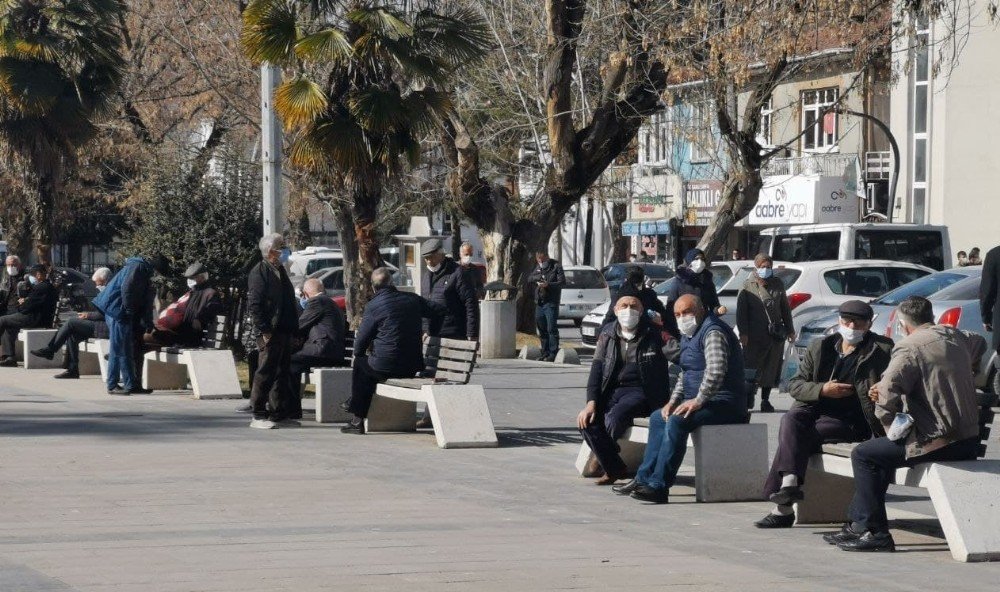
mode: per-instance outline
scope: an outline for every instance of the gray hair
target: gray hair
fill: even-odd
[[[473,246],[470,242],[466,241],[460,244],[460,250],[465,248],[469,248],[470,250],[474,251],[474,247]]]
[[[111,270],[107,267],[101,267],[96,270],[92,275],[91,279],[96,282],[98,281],[102,281],[106,283],[110,280],[113,274]]]
[[[16,255],[11,254],[6,257],[7,260],[13,260],[15,266],[16,265],[20,266],[22,262],[21,262],[20,258]]]
[[[271,250],[279,250],[285,245],[284,237],[278,233],[272,233],[262,237],[259,242],[259,248],[265,260]]]
[[[388,287],[392,285],[392,273],[390,269],[386,267],[380,267],[373,270],[371,277],[373,289],[378,289]]]
[[[308,278],[303,284],[302,291],[304,295],[307,292],[312,295],[316,295],[324,293],[324,288],[322,282],[317,278]]]

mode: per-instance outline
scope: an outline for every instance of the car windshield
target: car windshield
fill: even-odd
[[[607,284],[604,278],[598,270],[594,269],[579,269],[575,270],[565,270],[566,288],[573,289],[599,289],[606,288]]]
[[[338,267],[342,265],[342,258],[323,258],[321,259],[311,259],[307,264],[305,273],[307,276],[319,270],[332,267]]]
[[[970,300],[978,300],[981,281],[981,277],[966,277],[966,279],[956,282],[949,286],[933,294],[930,298],[932,300],[951,301]]]
[[[674,277],[674,271],[669,267],[661,265],[644,265],[642,267],[647,278],[660,281]]]
[[[877,304],[895,306],[911,296],[927,297],[969,277],[963,274],[944,272],[939,272],[917,279],[885,294],[872,303]],[[978,291],[978,281],[975,287]]]
[[[755,268],[748,266],[738,270],[732,281],[728,284],[728,288],[720,292],[720,295],[736,295],[743,286],[748,278],[755,272]],[[790,288],[801,275],[801,270],[793,268],[779,267],[774,270],[774,276],[781,280],[786,290]]]

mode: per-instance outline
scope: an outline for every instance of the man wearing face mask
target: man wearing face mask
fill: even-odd
[[[426,272],[422,274],[422,297],[445,307],[447,313],[442,317],[425,320],[423,328],[426,334],[431,336],[474,341],[478,341],[479,327],[478,302],[473,284],[465,270],[452,259],[445,256],[441,239],[433,238],[424,242],[421,246],[421,254],[426,266]]]
[[[66,368],[64,372],[58,374],[53,378],[62,379],[79,379],[79,344],[91,338],[108,339],[109,335],[108,327],[101,311],[78,312],[76,317],[68,319],[59,329],[56,334],[44,348],[30,352],[34,355],[51,360],[65,343],[66,348],[65,352]],[[96,270],[91,278],[99,293],[103,292],[112,276],[111,270],[105,266]]]
[[[550,258],[547,253],[541,251],[536,253],[537,268],[528,276],[528,284],[535,284],[536,318],[536,324],[538,331],[542,356],[539,361],[553,361],[558,353],[559,345],[558,317],[561,298],[561,291],[565,283],[565,277],[563,269],[559,262]]]
[[[303,310],[299,317],[297,337],[302,344],[300,349],[291,355],[291,370],[293,390],[289,415],[294,419],[302,419],[301,392],[302,374],[312,368],[345,367],[345,350],[346,320],[340,309],[326,293],[321,280],[311,277],[303,283],[300,304]]]
[[[215,323],[217,316],[224,311],[220,295],[209,283],[209,273],[201,262],[194,262],[184,272],[188,289],[183,295],[161,312],[155,323],[155,328],[144,336],[144,350],[150,351],[163,347],[199,347],[203,341],[205,329]]]
[[[854,300],[843,303],[839,308],[840,322],[837,333],[812,343],[804,355],[797,373],[789,382],[789,391],[795,402],[789,411],[781,418],[777,450],[763,492],[776,505],[769,514],[754,524],[759,528],[788,528],[794,524],[793,503],[804,498],[800,489],[804,481],[809,456],[818,451],[823,443],[861,441],[885,433],[874,412],[874,406],[868,398],[869,388],[876,383],[889,364],[892,340],[870,332],[874,312],[871,307],[862,301]]]
[[[667,311],[662,303],[658,298],[655,291],[645,286],[645,274],[641,266],[627,266],[624,271],[625,275],[621,286],[613,296],[611,301],[616,302],[621,298],[627,296],[634,296],[640,301],[644,312],[652,311],[658,314],[661,319],[666,319]],[[602,324],[608,323],[615,320],[615,310],[610,306]]]
[[[667,503],[669,489],[673,484],[685,454],[688,435],[699,426],[743,423],[747,422],[745,372],[741,346],[731,328],[712,314],[708,314],[699,298],[689,293],[679,297],[673,309],[681,335],[679,363],[682,369],[669,402],[650,416],[648,440],[643,461],[634,480],[612,489],[617,493],[650,503]]]
[[[15,255],[6,256],[2,279],[0,279],[0,316],[17,312],[17,300],[24,295],[18,293],[18,284],[24,280],[23,266],[20,259]]]
[[[2,359],[0,359],[0,366],[9,367],[16,367],[15,349],[17,337],[20,329],[41,328],[51,328],[58,300],[58,291],[47,279],[47,268],[42,265],[36,265],[28,270],[27,278],[31,288],[26,296],[18,299],[18,312],[0,317],[0,335],[2,335]]]
[[[478,300],[482,300],[485,296],[485,292],[483,278],[480,268],[476,266],[473,260],[474,249],[472,244],[464,241],[460,247],[460,259],[459,264],[465,272],[475,291]]]
[[[600,485],[612,485],[616,480],[626,477],[628,469],[620,456],[617,441],[632,424],[633,418],[648,416],[650,410],[662,407],[666,401],[669,386],[668,359],[674,352],[664,352],[665,345],[661,337],[660,327],[652,324],[641,301],[636,296],[622,296],[613,307],[616,321],[605,325],[598,336],[587,387],[587,404],[577,417],[577,426],[593,452],[597,466],[589,465],[585,471],[586,475],[604,474],[596,483]]]
[[[667,293],[667,300],[666,307],[668,311],[672,310],[674,305],[682,295],[688,294],[696,296],[703,304],[707,311],[721,316],[727,313],[727,308],[720,303],[714,283],[712,271],[708,270],[705,254],[701,249],[693,248],[688,251],[685,256],[685,266],[678,267],[673,283]],[[681,334],[672,315],[668,314],[665,319],[665,329],[676,338],[680,340]]]

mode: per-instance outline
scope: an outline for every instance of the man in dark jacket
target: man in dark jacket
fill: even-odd
[[[776,505],[772,512],[754,524],[759,528],[788,528],[794,524],[793,502],[803,499],[801,488],[804,481],[809,456],[817,452],[824,442],[856,442],[884,434],[882,427],[875,414],[874,405],[867,395],[872,385],[876,384],[889,364],[893,341],[870,331],[873,318],[873,309],[863,301],[853,300],[844,303],[839,307],[840,321],[838,333],[812,343],[802,360],[797,373],[791,380],[789,386],[790,394],[796,401],[780,422],[778,446],[763,492]]]
[[[610,485],[627,475],[627,467],[619,455],[617,441],[630,427],[634,418],[648,416],[651,410],[661,408],[666,402],[669,389],[668,361],[659,326],[654,325],[645,313],[645,307],[636,296],[624,296],[617,300],[613,310],[617,320],[605,325],[598,336],[587,387],[587,404],[577,417],[577,424],[605,476],[596,481],[598,485]],[[584,474],[593,475],[595,467],[588,467]]]
[[[1000,306],[998,306],[998,298],[1000,298],[1000,246],[996,246],[988,252],[984,261],[980,289],[981,318],[986,330],[993,333],[992,348],[1000,354]],[[997,360],[997,378],[994,383],[994,387],[1000,385],[1000,356]]]
[[[292,397],[291,356],[295,334],[298,329],[298,317],[299,309],[292,284],[284,266],[287,255],[283,255],[285,243],[282,235],[274,233],[263,237],[258,244],[264,260],[252,268],[248,276],[248,306],[253,323],[260,334],[258,341],[259,358],[258,367],[253,379],[250,400],[253,416],[249,427],[259,429],[273,429],[280,424],[299,425],[290,415],[293,404]]]
[[[447,313],[445,307],[415,294],[398,291],[392,284],[391,272],[383,267],[372,271],[372,284],[375,294],[367,304],[355,336],[352,378],[352,393],[348,410],[356,417],[342,429],[344,433],[365,434],[364,422],[378,383],[391,378],[411,378],[425,369],[422,341],[422,318],[435,319]]]
[[[298,418],[302,417],[301,394],[302,373],[312,368],[340,367],[345,365],[345,349],[346,323],[344,315],[331,298],[326,295],[322,282],[314,277],[305,281],[302,287],[303,299],[303,310],[299,317],[297,338],[302,340],[302,347],[291,356],[291,370],[293,389],[291,417]]]
[[[528,282],[535,285],[536,317],[536,323],[539,335],[541,352],[541,361],[553,361],[559,349],[559,341],[558,320],[561,297],[561,291],[565,284],[565,277],[563,269],[559,262],[548,257],[547,253],[541,251],[536,253],[536,261],[538,265],[528,277]]]
[[[141,349],[141,334],[152,328],[153,305],[155,294],[152,282],[154,272],[165,276],[169,271],[169,262],[161,255],[155,255],[148,258],[138,257],[128,257],[123,267],[111,280],[108,285],[93,301],[95,308],[104,315],[109,330],[110,350],[108,358],[107,390],[110,395],[130,395],[135,392],[144,392],[137,372],[136,355]]]
[[[0,283],[0,315],[11,314],[17,312],[17,300],[25,295],[18,292],[18,286],[25,278],[22,261],[15,255],[6,256],[5,265]]]
[[[147,351],[169,346],[192,347],[200,347],[203,341],[206,328],[215,325],[216,317],[223,312],[222,300],[218,292],[209,284],[209,273],[201,262],[194,262],[183,272],[187,282],[188,291],[161,313],[152,331],[144,335],[144,346]],[[176,309],[181,308],[181,315]]]
[[[47,279],[47,268],[42,265],[35,265],[28,272],[27,277],[31,287],[28,295],[17,300],[18,312],[0,317],[0,335],[2,335],[2,359],[0,359],[0,366],[16,367],[15,348],[18,334],[21,329],[40,328],[51,328],[58,299],[58,291]]]
[[[653,311],[660,315],[661,320],[666,321],[667,311],[663,304],[658,298],[655,291],[645,286],[645,275],[642,267],[636,265],[626,267],[624,271],[624,279],[618,290],[612,295],[611,302],[616,303],[621,297],[630,296],[637,297],[642,306],[643,312]],[[606,324],[615,320],[616,312],[613,305],[609,307],[602,324]]]
[[[474,341],[478,340],[479,326],[478,303],[474,285],[464,269],[452,259],[445,256],[441,239],[432,238],[424,242],[421,247],[421,254],[426,265],[426,270],[422,275],[422,296],[445,307],[448,311],[442,318],[424,321],[424,332],[431,336]]]
[[[79,344],[91,338],[105,339],[109,337],[108,327],[101,312],[97,311],[79,312],[76,317],[68,319],[59,329],[56,334],[44,348],[30,352],[34,355],[51,360],[65,343],[66,349],[65,353],[66,367],[64,372],[58,374],[53,378],[62,379],[79,379]],[[105,289],[113,274],[109,268],[103,267],[95,271],[91,278],[100,293]]]
[[[701,249],[693,248],[688,251],[685,256],[685,265],[677,268],[675,278],[666,294],[667,298],[666,309],[671,312],[674,305],[681,296],[688,294],[698,297],[710,314],[722,316],[728,312],[726,307],[721,305],[714,283],[713,273],[708,269],[707,261],[704,253]],[[665,329],[678,340],[681,335],[672,315],[667,315],[665,322]]]

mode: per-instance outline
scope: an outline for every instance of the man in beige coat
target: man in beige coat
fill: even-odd
[[[898,413],[907,413],[912,419],[912,426],[907,434],[895,440],[884,437],[871,439],[856,446],[851,457],[855,482],[855,493],[849,512],[851,522],[838,533],[826,535],[824,539],[848,551],[892,551],[896,548],[888,527],[885,506],[886,490],[893,480],[896,468],[929,462],[972,460],[978,456],[979,446],[978,409],[974,379],[976,368],[986,345],[981,336],[964,333],[950,326],[935,325],[932,304],[926,298],[910,297],[901,303],[896,311],[906,337],[894,346],[890,363],[879,383],[871,388],[870,397],[876,402],[876,413],[892,437],[890,426]]]

